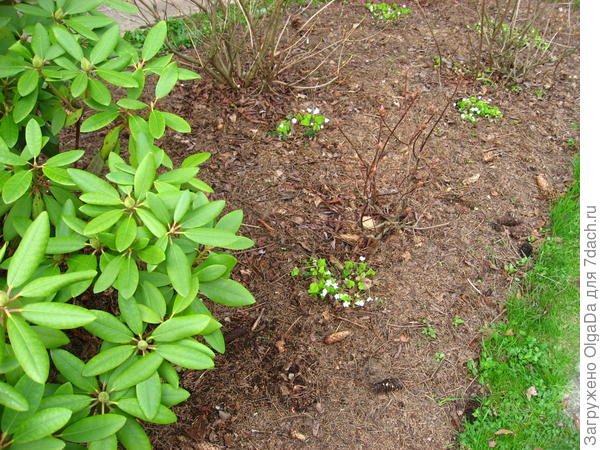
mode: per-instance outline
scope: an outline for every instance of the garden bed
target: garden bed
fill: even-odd
[[[547,222],[550,201],[568,185],[573,150],[566,142],[578,135],[578,54],[574,54],[559,66],[554,78],[541,78],[515,92],[499,86],[470,81],[444,66],[435,68],[436,45],[419,10],[402,17],[398,24],[384,25],[368,16],[362,2],[337,2],[325,12],[327,26],[319,32],[325,37],[339,36],[345,28],[360,22],[347,52],[353,57],[336,83],[316,91],[259,94],[251,90],[234,93],[214,85],[207,79],[184,83],[168,100],[171,110],[191,121],[191,135],[171,135],[162,145],[176,162],[197,150],[214,153],[201,176],[215,188],[214,198],[227,198],[230,209],[242,208],[246,214],[244,233],[256,241],[256,248],[239,253],[241,271],[235,275],[257,297],[256,305],[233,312],[220,309],[228,350],[212,371],[183,373],[182,385],[192,393],[189,401],[176,409],[180,422],[168,427],[147,427],[156,448],[322,448],[441,449],[453,445],[464,420],[469,420],[478,405],[476,398],[486,393],[469,369],[480,354],[483,326],[503,320],[504,302],[522,271],[520,247],[532,237],[539,239]],[[359,226],[363,183],[360,161],[348,140],[371,153],[375,146],[379,111],[382,106],[391,122],[400,116],[416,93],[419,97],[407,120],[407,128],[424,118],[431,107],[442,111],[446,104],[478,93],[492,99],[505,116],[501,119],[470,124],[452,105],[436,127],[426,147],[425,165],[416,175],[418,189],[409,196],[407,207],[398,210],[393,194],[381,206],[398,220],[370,231]],[[358,308],[345,308],[308,296],[306,282],[290,276],[290,271],[311,256],[357,261],[362,255],[377,272],[371,293],[384,300]],[[468,21],[460,1],[431,2],[424,10],[442,48],[460,60]],[[311,141],[297,135],[283,142],[268,134],[285,115],[316,106],[332,121]],[[381,164],[379,186],[384,191],[405,168],[404,148],[398,142]],[[384,393],[374,384],[389,378],[398,378],[402,388]],[[331,333],[349,330],[352,335],[330,346],[323,341]],[[540,176],[549,183],[550,189],[540,189]]]

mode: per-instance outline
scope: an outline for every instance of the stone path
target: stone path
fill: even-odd
[[[164,19],[168,17],[174,17],[191,14],[198,9],[188,0],[145,0],[142,2],[138,0],[126,0],[136,5],[140,11],[140,14],[134,15],[127,14],[107,8],[103,8],[107,14],[116,19],[121,25],[123,31],[134,29],[142,26],[146,26],[154,22],[154,16],[148,6],[158,13],[158,15]]]

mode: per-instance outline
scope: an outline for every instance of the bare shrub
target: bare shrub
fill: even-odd
[[[521,83],[550,63],[555,67],[574,49],[572,44],[571,15],[572,2],[559,3],[542,0],[479,0],[476,7],[477,22],[468,26],[471,62],[471,67],[476,70],[479,78],[501,78],[507,83]]]
[[[345,45],[356,26],[331,42],[317,36],[316,32],[321,26],[320,19],[323,13],[335,0],[327,2],[306,2],[299,6],[297,1],[287,0],[185,0],[199,11],[198,20],[185,21],[191,37],[203,36],[203,40],[192,39],[193,49],[192,54],[171,48],[182,60],[193,66],[198,67],[216,80],[234,89],[254,85],[264,88],[278,85],[298,89],[307,89],[325,86],[335,81],[338,77],[341,69],[348,61],[343,58]],[[156,0],[143,0],[146,5],[145,9],[155,20],[161,18],[161,11],[156,7]]]

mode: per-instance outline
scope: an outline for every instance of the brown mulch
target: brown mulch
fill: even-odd
[[[535,177],[541,174],[556,193],[563,191],[569,180],[572,155],[564,142],[576,133],[571,124],[578,120],[579,58],[576,53],[558,68],[554,78],[540,77],[517,94],[498,86],[483,87],[444,68],[438,72],[431,63],[437,48],[417,7],[395,26],[383,26],[368,17],[358,28],[348,51],[353,57],[336,83],[319,91],[259,94],[250,90],[235,93],[213,86],[205,79],[179,86],[168,107],[190,120],[194,131],[189,135],[172,135],[161,144],[176,162],[199,150],[213,153],[201,176],[215,188],[214,198],[225,198],[231,209],[242,208],[246,215],[244,233],[256,241],[256,248],[239,253],[240,269],[235,276],[256,295],[256,305],[238,310],[215,308],[229,343],[227,353],[218,357],[213,372],[183,372],[182,385],[191,392],[190,400],[175,409],[180,419],[176,425],[148,427],[156,448],[341,449],[440,449],[452,446],[463,421],[478,406],[475,397],[484,393],[465,365],[479,356],[483,325],[502,320],[504,301],[513,282],[502,266],[521,257],[518,250],[529,235],[539,236],[546,222],[550,199],[539,190]],[[442,110],[460,81],[457,97],[482,93],[505,113],[503,121],[481,121],[475,126],[460,120],[458,112],[451,107],[435,129],[427,145],[423,167],[412,180],[419,188],[404,201],[393,195],[382,197],[377,232],[359,227],[364,175],[356,151],[369,158],[375,146],[380,107],[393,123],[415,93],[420,98],[397,134],[403,137],[433,109]],[[350,311],[309,297],[304,283],[288,276],[291,269],[312,255],[356,260],[361,255],[378,271],[372,291],[384,301]],[[267,134],[285,114],[316,105],[332,120],[331,125],[311,141],[298,136],[283,143]],[[425,10],[442,47],[458,53],[465,25],[470,22],[456,1],[432,2]],[[358,23],[366,13],[361,2],[337,2],[327,11],[322,36],[333,36],[349,24]],[[407,150],[395,139],[380,167],[379,187],[391,190],[406,164]],[[351,336],[332,346],[322,340],[332,332],[351,330]],[[438,331],[436,340],[422,334],[425,319]],[[453,326],[452,317],[461,316],[465,325]],[[540,100],[532,94],[537,88],[546,92]],[[441,364],[433,356],[439,351],[446,355]],[[341,134],[340,127],[355,145],[354,149]],[[380,388],[385,380],[395,388]]]

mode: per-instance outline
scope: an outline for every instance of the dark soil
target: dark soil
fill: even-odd
[[[193,134],[171,136],[161,144],[176,162],[195,151],[211,151],[214,155],[201,176],[215,188],[214,198],[226,198],[231,209],[242,207],[246,214],[244,233],[254,239],[257,247],[238,255],[241,269],[235,276],[256,295],[256,305],[238,310],[216,309],[228,341],[227,354],[217,358],[215,371],[182,373],[182,385],[192,393],[189,401],[176,409],[180,422],[171,426],[148,427],[156,448],[349,449],[441,449],[453,446],[463,419],[471,417],[483,392],[465,364],[479,356],[482,326],[502,320],[503,303],[514,281],[502,268],[531,250],[523,244],[529,236],[539,236],[546,222],[550,198],[538,188],[534,177],[541,174],[559,194],[569,181],[572,154],[564,142],[578,133],[571,126],[578,119],[579,59],[576,53],[559,66],[554,78],[540,75],[517,94],[500,86],[483,86],[444,67],[440,72],[432,66],[437,47],[417,6],[409,4],[415,11],[396,25],[383,25],[367,17],[358,28],[347,51],[353,57],[336,83],[318,91],[260,94],[248,91],[234,93],[214,86],[206,79],[180,86],[170,101],[170,109],[191,120]],[[494,122],[482,120],[475,126],[461,120],[457,111],[450,107],[427,143],[422,167],[410,180],[418,189],[404,199],[393,195],[382,196],[372,215],[377,230],[360,229],[364,175],[356,152],[367,158],[373,155],[379,127],[378,114],[383,106],[388,122],[394,123],[417,93],[419,98],[396,135],[403,138],[434,109],[441,111],[449,100],[482,93],[503,111],[505,118]],[[372,291],[382,302],[350,310],[308,297],[305,283],[289,276],[289,271],[311,255],[343,260],[364,257],[378,271]],[[430,2],[424,9],[442,49],[454,58],[464,58],[465,25],[474,21],[457,1]],[[317,105],[333,122],[312,141],[299,136],[282,143],[267,134],[288,113]],[[366,16],[362,1],[336,2],[326,13],[322,37],[334,37]],[[381,161],[377,182],[382,192],[391,191],[406,168],[408,151],[394,138],[388,156]],[[351,330],[351,337],[329,346],[323,338],[340,330]],[[436,340],[421,334],[426,319],[437,332]],[[466,323],[456,327],[451,321],[459,315]],[[539,100],[532,92],[542,88],[546,94]],[[446,354],[442,363],[435,360],[436,351]],[[340,128],[356,146],[350,146]]]

